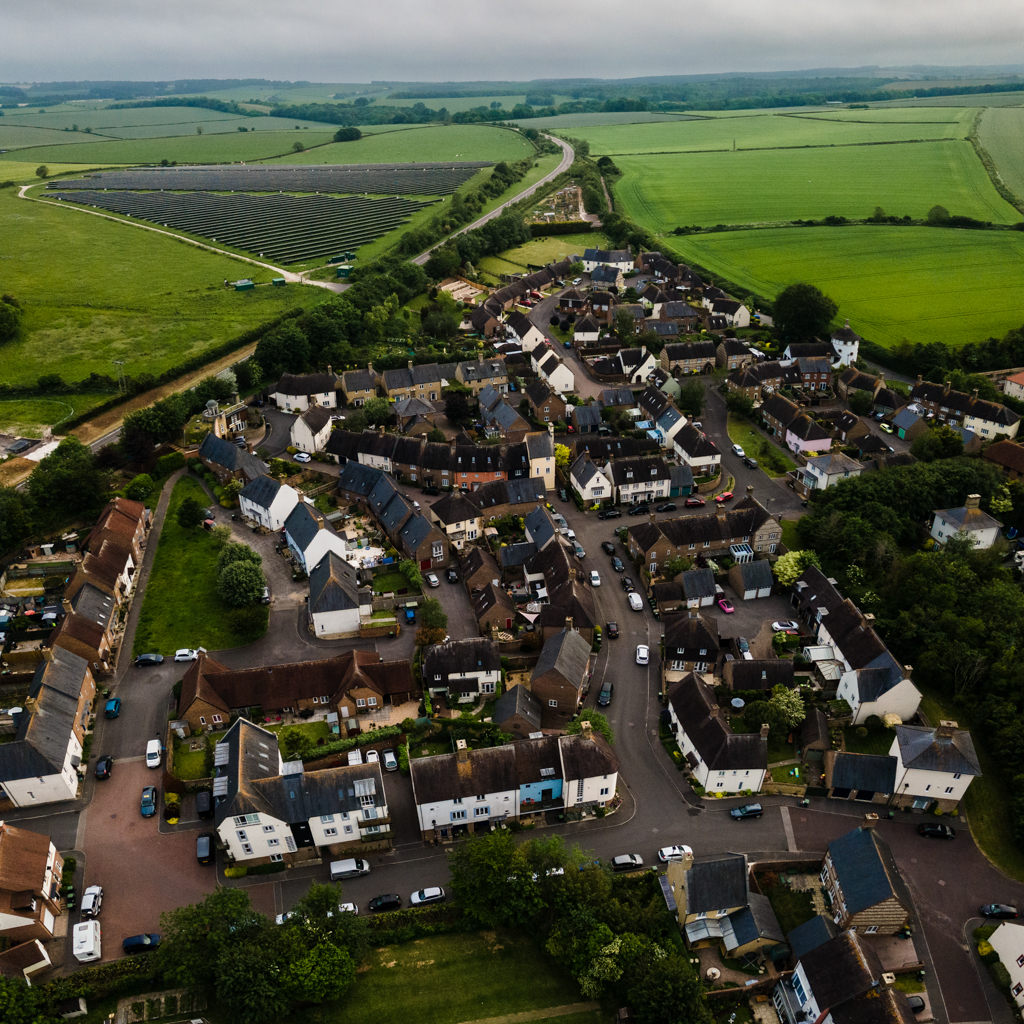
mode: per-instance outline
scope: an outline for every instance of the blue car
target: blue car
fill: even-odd
[[[105,718],[112,719],[119,717],[121,706],[121,702],[120,698],[111,698],[106,702],[104,715],[105,713]]]
[[[156,787],[152,786],[148,786],[143,789],[141,799],[140,807],[141,815],[145,818],[153,817],[156,813]]]

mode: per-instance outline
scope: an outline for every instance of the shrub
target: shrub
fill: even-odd
[[[137,501],[143,501],[152,493],[155,488],[155,484],[151,476],[143,473],[136,476],[126,487],[124,491],[124,496],[130,500]]]
[[[224,868],[224,876],[230,878],[238,878],[245,877],[248,872],[246,865],[231,865]]]
[[[1011,980],[1008,970],[1001,962],[997,962],[989,964],[989,971],[993,981],[997,988],[1004,992],[1009,990]]]

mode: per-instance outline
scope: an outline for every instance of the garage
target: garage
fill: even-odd
[[[743,601],[770,597],[774,581],[770,562],[765,559],[746,562],[734,565],[729,571],[729,583]]]

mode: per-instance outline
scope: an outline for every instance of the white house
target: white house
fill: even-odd
[[[606,266],[616,268],[624,274],[634,268],[634,258],[629,250],[615,250],[585,249],[582,261],[586,273],[592,273],[598,266]]]
[[[270,396],[280,408],[287,412],[303,412],[315,404],[330,409],[337,408],[337,391],[342,383],[342,378],[334,373],[329,365],[326,373],[300,375],[284,374],[278,383],[270,391]]]
[[[600,337],[601,327],[599,322],[589,313],[575,322],[573,337],[574,342],[581,344],[594,343],[598,342]]]
[[[833,365],[843,364],[849,367],[854,365],[859,355],[859,345],[862,339],[850,327],[849,319],[845,319],[845,326],[832,331],[830,338],[835,354]]]
[[[311,453],[323,450],[331,433],[332,425],[331,415],[327,408],[319,406],[312,406],[295,418],[291,426],[290,437],[291,445],[304,452]]]
[[[1003,382],[1003,389],[1004,394],[1019,401],[1024,400],[1024,371],[1007,377]]]
[[[714,691],[691,672],[671,687],[669,693],[670,726],[681,753],[690,766],[697,781],[706,791],[727,794],[760,791],[767,771],[767,727],[763,727],[760,733],[734,734],[715,699]]]
[[[534,349],[531,353],[531,363],[534,370],[539,376],[546,380],[552,389],[562,395],[573,392],[575,385],[574,374],[567,364],[548,346],[541,346]]]
[[[734,328],[745,328],[750,326],[750,311],[743,303],[728,299],[718,299],[713,301],[710,307],[712,315],[723,315],[728,326]]]
[[[849,667],[849,661],[842,660],[842,672],[837,689],[837,698],[845,700],[849,703],[853,713],[852,724],[859,725],[872,716],[881,717],[886,714],[897,714],[902,721],[910,720],[916,714],[922,694],[908,677],[909,672],[904,669],[886,652],[867,667],[856,669]],[[841,648],[838,653],[842,656]]]
[[[842,480],[859,476],[864,471],[864,465],[841,452],[809,458],[804,466],[796,470],[797,482],[807,490],[823,490]]]
[[[288,545],[298,561],[303,571],[308,575],[312,569],[330,550],[343,557],[345,553],[344,541],[334,531],[327,522],[323,514],[307,501],[302,501],[297,504],[284,522],[284,531]]]
[[[221,772],[214,781],[216,829],[231,862],[249,865],[284,861],[288,865],[311,861],[318,857],[343,854],[359,856],[359,851],[390,848],[391,828],[380,763],[335,767],[305,774],[301,761],[283,763],[276,735],[239,717],[214,748],[214,763]]]
[[[659,456],[639,456],[628,458],[611,460],[608,465],[611,472],[612,480],[618,502],[632,504],[639,502],[647,502],[667,498],[671,487],[671,471],[663,458]]]
[[[580,734],[559,736],[558,741],[562,765],[563,789],[563,804],[564,808],[604,806],[614,798],[617,785],[618,761],[612,749],[601,737],[594,734],[589,722],[582,721]]]
[[[423,690],[462,703],[475,702],[481,696],[490,697],[501,691],[501,656],[498,644],[489,638],[471,638],[430,645],[424,649],[422,664]]]
[[[254,520],[269,531],[276,532],[282,528],[286,519],[299,501],[298,492],[292,487],[264,474],[251,481],[239,494],[240,508],[244,517]]]
[[[572,465],[570,469],[570,481],[574,489],[586,504],[608,500],[613,496],[613,489],[611,481],[605,473],[593,463],[588,453],[584,452]]]
[[[945,543],[950,537],[957,536],[969,538],[975,548],[984,549],[990,548],[999,538],[1002,524],[980,509],[980,495],[972,494],[967,497],[965,506],[959,508],[934,511],[931,529],[931,537],[939,544]]]
[[[694,476],[713,476],[719,471],[721,464],[721,454],[714,442],[701,430],[690,423],[684,426],[677,426],[673,439],[674,449],[682,461],[691,467]]]
[[[531,352],[546,341],[543,331],[539,328],[524,314],[518,311],[513,311],[508,316],[505,323],[506,336],[520,343],[523,352]]]
[[[322,639],[358,634],[361,620],[360,605],[355,568],[331,549],[309,572],[309,589],[308,612],[314,635]],[[372,609],[372,598],[366,612],[368,617]]]
[[[1024,926],[1005,921],[1001,923],[987,940],[999,956],[1000,960],[1010,976],[1010,993],[1018,1008],[1024,1007]]]
[[[630,384],[637,384],[644,383],[656,367],[660,365],[658,359],[651,353],[647,351],[646,346],[641,346],[640,348],[622,349],[616,354],[623,372]]]
[[[939,810],[950,810],[959,803],[974,778],[982,774],[976,752],[969,731],[959,729],[956,722],[943,721],[935,728],[917,726],[897,725],[890,755],[896,757],[896,795],[899,805],[922,809],[937,800]]]

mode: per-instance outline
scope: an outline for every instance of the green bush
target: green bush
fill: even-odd
[[[246,865],[231,865],[224,868],[224,876],[230,878],[238,878],[245,877],[248,872]]]
[[[184,453],[176,451],[157,459],[155,466],[155,472],[157,477],[164,477],[184,466],[186,462]]]
[[[1006,967],[1000,961],[988,965],[989,972],[995,985],[1000,991],[1007,992],[1009,989],[1011,981],[1009,973]]]

